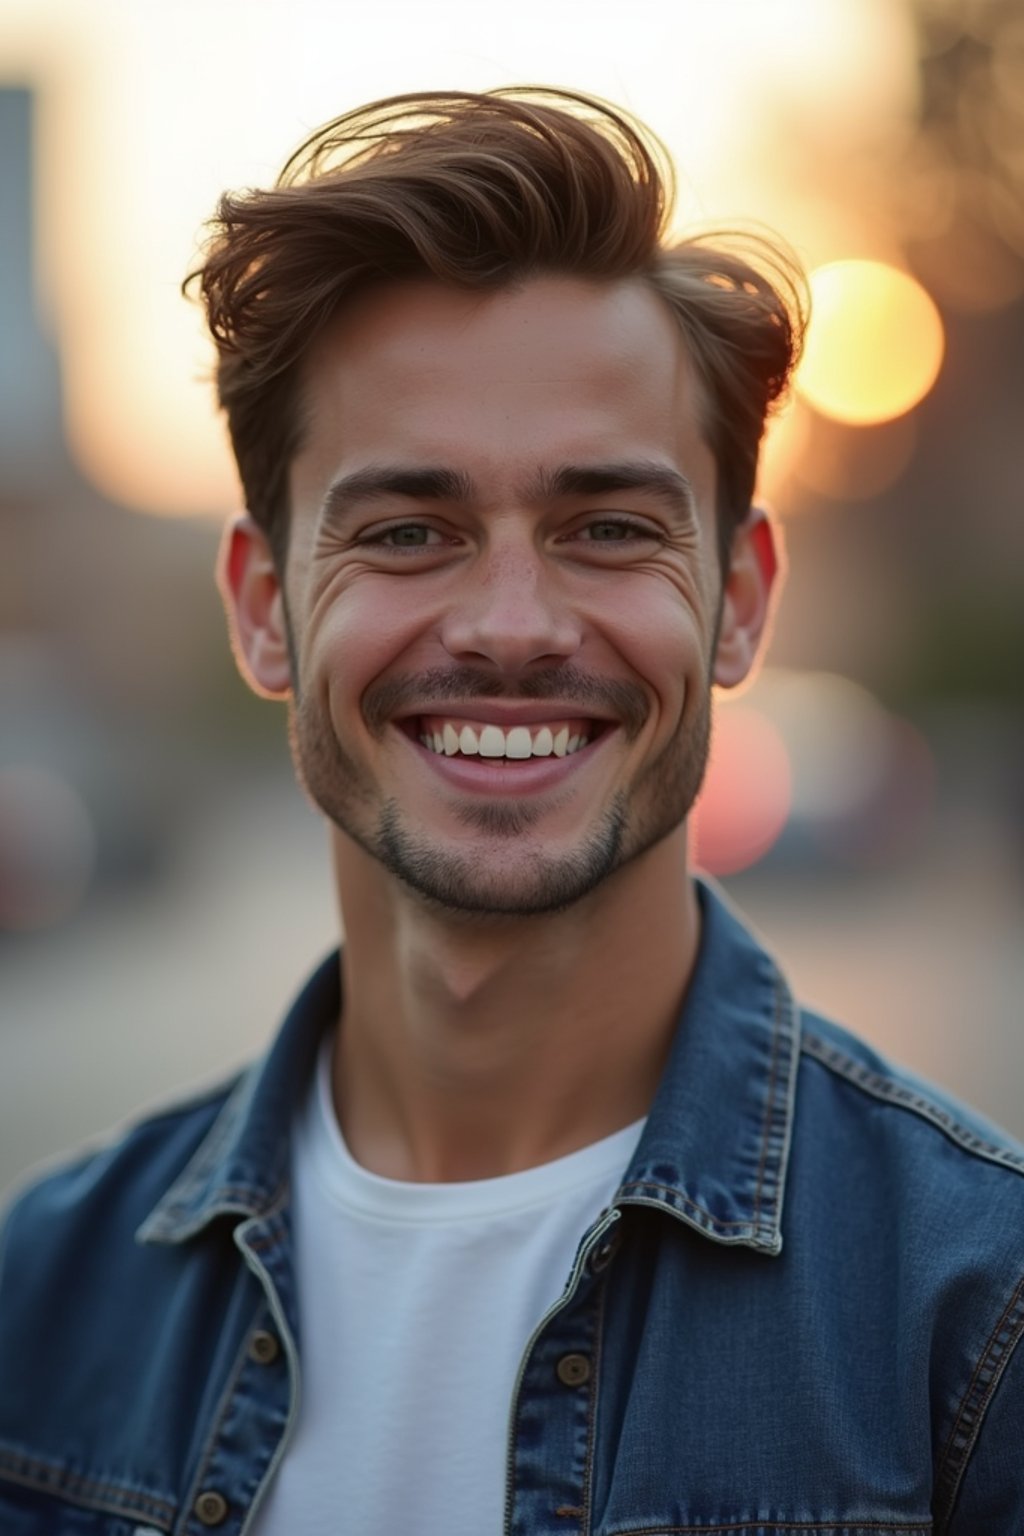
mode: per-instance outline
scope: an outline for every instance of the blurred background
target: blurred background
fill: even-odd
[[[768,664],[742,697],[719,702],[712,771],[699,809],[698,852],[782,956],[802,996],[1024,1136],[1024,412],[1024,14],[1017,0],[645,0],[484,7],[461,0],[348,7],[305,0],[0,0],[0,1193],[35,1163],[242,1061],[263,1046],[305,972],[336,935],[323,835],[292,781],[282,709],[251,699],[232,669],[212,578],[219,527],[237,497],[198,314],[178,293],[221,189],[269,182],[290,150],[319,122],[373,97],[403,90],[544,81],[594,91],[634,110],[665,139],[680,170],[676,226],[764,223],[786,235],[810,270],[815,313],[798,386],[767,440],[762,488],[783,523],[791,569]]]

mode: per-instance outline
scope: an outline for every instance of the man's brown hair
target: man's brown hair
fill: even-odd
[[[216,377],[249,512],[267,536],[282,571],[288,542],[287,469],[302,440],[300,370],[309,346],[341,305],[367,284],[420,276],[463,288],[494,290],[541,273],[603,280],[641,277],[666,302],[675,316],[705,392],[702,428],[717,464],[719,545],[724,567],[734,529],[749,510],[766,416],[783,392],[800,347],[803,324],[802,282],[796,262],[776,243],[760,237],[736,243],[708,234],[666,244],[673,189],[670,161],[653,135],[622,111],[581,93],[528,87],[481,93],[414,93],[378,101],[337,118],[315,132],[289,160],[273,188],[222,196],[203,264],[186,282],[198,284],[218,353]]]

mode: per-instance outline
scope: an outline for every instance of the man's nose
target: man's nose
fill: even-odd
[[[443,621],[441,640],[452,657],[464,661],[483,659],[505,673],[515,673],[541,661],[563,661],[576,654],[582,639],[581,623],[569,604],[559,577],[536,547],[505,544],[480,555],[463,574],[462,583]]]

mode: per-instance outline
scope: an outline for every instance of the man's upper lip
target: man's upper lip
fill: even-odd
[[[403,710],[400,719],[407,720],[429,715],[477,722],[510,728],[520,724],[542,724],[546,722],[579,719],[615,722],[613,716],[598,713],[573,701],[524,700],[507,700],[480,698],[463,702],[442,700],[426,701],[416,710]]]

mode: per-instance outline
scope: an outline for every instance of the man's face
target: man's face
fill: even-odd
[[[705,768],[716,633],[724,593],[715,550],[715,462],[698,429],[700,398],[676,326],[661,301],[640,283],[595,284],[546,276],[494,294],[466,293],[426,281],[392,285],[364,294],[340,315],[309,358],[303,381],[308,431],[291,468],[291,536],[285,594],[293,652],[293,750],[308,793],[340,830],[426,899],[460,911],[531,914],[576,902],[677,828],[691,807]]]

